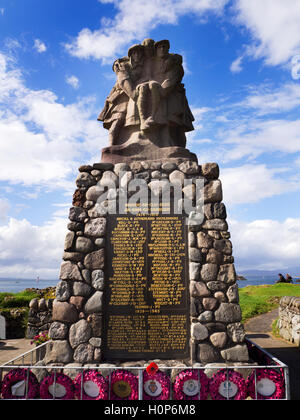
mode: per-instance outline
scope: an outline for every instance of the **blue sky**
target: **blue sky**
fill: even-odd
[[[107,133],[96,119],[114,82],[111,66],[115,58],[125,56],[130,46],[148,37],[158,40],[168,38],[171,44],[170,51],[183,55],[185,72],[184,81],[190,106],[195,116],[195,131],[188,134],[188,148],[197,154],[199,162],[219,162],[237,270],[250,269],[272,269],[299,266],[300,244],[300,113],[300,2],[293,0],[155,0],[150,2],[143,0],[43,0],[0,0],[0,277],[29,277],[56,278],[60,265],[69,209],[79,165],[99,161],[102,148],[108,145]]]

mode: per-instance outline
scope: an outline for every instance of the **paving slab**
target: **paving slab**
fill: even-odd
[[[0,340],[0,366],[5,363],[18,356],[34,348],[34,346],[30,344],[31,339],[21,338],[19,339],[12,339]]]

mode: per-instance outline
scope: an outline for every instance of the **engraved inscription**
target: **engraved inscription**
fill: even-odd
[[[183,283],[182,274],[184,267],[185,247],[182,236],[182,223],[179,219],[175,220],[170,220],[156,220],[151,223],[151,234],[148,257],[151,263],[152,279],[152,283],[149,290],[153,292],[154,306],[158,309],[164,305],[177,305],[181,302],[183,292],[185,288]]]
[[[146,304],[143,294],[143,288],[147,278],[143,275],[144,269],[144,252],[146,240],[145,231],[138,221],[133,218],[124,219],[118,218],[118,223],[112,233],[111,240],[113,247],[113,254],[112,263],[113,275],[110,279],[110,286],[111,294],[109,306],[132,305],[136,307],[144,307]]]
[[[104,350],[104,355],[111,359],[116,358],[133,359],[145,357],[156,358],[184,357],[188,355],[188,327],[189,317],[187,299],[187,261],[184,219],[179,216],[110,216],[108,225],[110,245],[108,252],[108,264],[105,294],[106,298]]]

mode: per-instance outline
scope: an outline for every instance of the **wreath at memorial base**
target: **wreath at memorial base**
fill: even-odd
[[[138,400],[138,379],[134,374],[129,371],[125,370],[119,370],[114,371],[111,375],[111,385],[110,400]]]
[[[62,373],[53,373],[50,375],[46,376],[43,380],[40,385],[40,395],[42,399],[53,399],[66,400],[70,400],[74,399],[74,395],[75,387],[73,382],[71,378],[66,375]]]
[[[272,399],[280,399],[284,398],[285,393],[284,378],[282,374],[273,369],[256,369],[256,373],[253,371],[246,381],[249,396],[253,399],[265,400]],[[255,391],[255,380],[256,383],[257,397]],[[256,375],[256,380],[254,379]]]
[[[88,370],[78,374],[74,380],[75,388],[75,394],[76,398],[86,400],[104,400],[108,399],[108,385],[106,380],[101,373],[95,370]]]
[[[0,390],[4,399],[22,399],[26,398],[31,399],[36,398],[39,394],[39,384],[37,379],[35,375],[30,371],[28,373],[28,369],[17,368],[11,370],[4,376]],[[26,387],[27,377],[28,379],[28,387],[26,393]],[[17,392],[19,387],[19,393]]]
[[[194,369],[188,369],[184,370],[177,375],[174,384],[174,396],[173,394],[175,400],[204,400],[207,398],[209,391],[209,380],[205,374],[202,370]]]
[[[241,374],[230,369],[229,370],[223,369],[213,375],[210,382],[210,393],[213,400],[228,400],[226,399],[235,400],[245,400],[247,396],[247,391],[246,382]]]
[[[143,400],[168,400],[170,395],[170,379],[165,373],[158,371],[154,373],[148,373],[148,371],[144,371],[143,376]]]

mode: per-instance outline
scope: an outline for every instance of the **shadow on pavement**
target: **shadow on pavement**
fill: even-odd
[[[9,346],[5,346],[1,347],[0,345],[0,350],[2,350],[2,349],[6,351],[7,350],[17,350],[18,348],[19,347]]]
[[[270,335],[266,334],[257,333],[253,334],[247,334],[247,337],[252,340],[256,338],[270,338]]]

